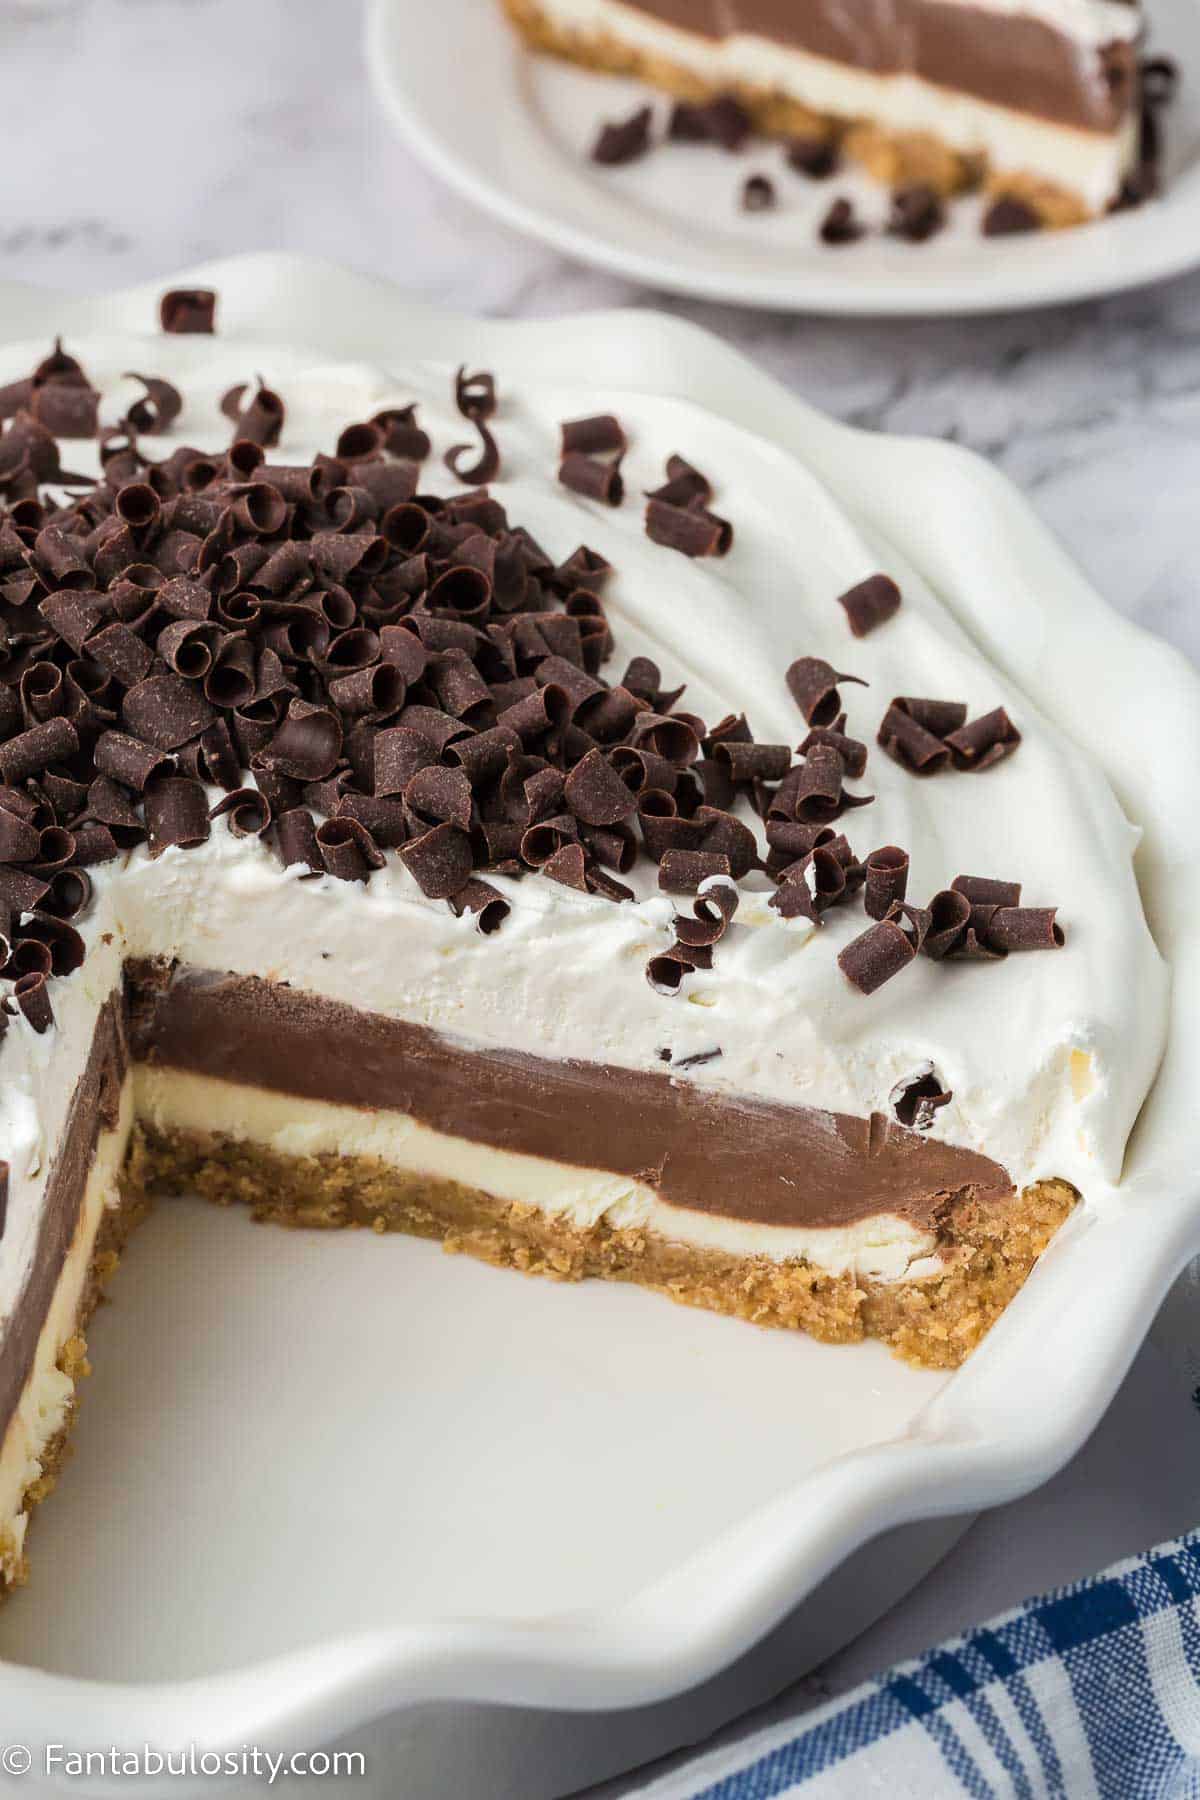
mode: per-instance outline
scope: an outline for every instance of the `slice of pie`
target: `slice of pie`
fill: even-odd
[[[29,1507],[49,1486],[87,1354],[82,1327],[123,1240],[152,1194],[191,1189],[289,1225],[400,1230],[529,1274],[626,1280],[710,1310],[847,1344],[871,1335],[927,1365],[957,1364],[1006,1305],[1071,1207],[1111,1188],[1163,1042],[1166,988],[1131,871],[1135,837],[1099,770],[978,655],[936,598],[852,523],[800,462],[694,406],[645,394],[516,386],[448,368],[314,370],[301,354],[177,331],[209,319],[204,296],[173,296],[167,336],[88,342],[0,366],[0,961],[0,1318],[0,1568],[19,1579]]]
[[[529,43],[597,69],[636,75],[690,102],[735,94],[762,130],[805,140],[843,140],[847,151],[891,187],[922,183],[946,194],[981,181],[994,193],[1019,202],[1048,225],[1070,224],[1106,212],[1139,160],[1139,86],[1137,60],[1143,13],[1135,0],[883,0],[521,0],[503,0],[507,11]]]

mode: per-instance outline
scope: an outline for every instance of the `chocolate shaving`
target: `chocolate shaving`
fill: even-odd
[[[909,854],[897,846],[885,846],[870,853],[865,862],[865,884],[864,905],[868,916],[875,920],[882,920],[888,916],[894,904],[905,900],[910,864]]]
[[[863,995],[870,995],[909,965],[917,953],[915,944],[896,918],[888,917],[872,925],[842,949],[837,958],[838,965],[851,984]]]
[[[646,154],[651,144],[651,128],[653,113],[651,106],[645,104],[624,120],[603,124],[594,143],[591,154],[593,162],[605,166],[620,166],[638,159]]]
[[[139,382],[145,391],[143,396],[133,402],[127,409],[125,422],[136,433],[150,435],[167,431],[182,411],[183,402],[181,393],[173,384],[162,378],[127,372],[123,379]]]
[[[821,223],[818,234],[823,243],[831,247],[843,247],[859,241],[866,234],[866,227],[856,215],[852,202],[847,197],[839,197],[832,202]]]
[[[144,796],[145,821],[151,855],[157,855],[171,847],[193,846],[205,842],[210,834],[209,810],[204,788],[199,781],[175,775],[156,775],[148,782]]]
[[[489,883],[474,878],[467,881],[447,902],[457,918],[469,914],[474,917],[477,930],[483,935],[490,935],[499,929],[511,911],[510,903]]]
[[[944,1088],[941,1080],[932,1064],[927,1064],[913,1075],[896,1084],[890,1095],[890,1103],[897,1121],[906,1128],[922,1132],[930,1130],[935,1122],[937,1110],[949,1103],[953,1092]]]
[[[891,758],[911,773],[921,776],[933,775],[949,764],[951,754],[947,744],[912,717],[901,701],[893,701],[882,720],[876,740]]]
[[[653,498],[648,500],[645,515],[646,535],[654,542],[693,558],[725,555],[733,545],[733,525],[713,514],[699,503],[677,506],[668,501]]]
[[[838,596],[839,603],[844,608],[852,634],[857,638],[861,638],[891,618],[900,609],[901,593],[895,582],[886,574],[874,574]]]
[[[667,849],[659,865],[659,887],[666,892],[695,894],[703,882],[716,875],[729,876],[731,872],[729,858],[726,854],[709,850],[699,851]]]
[[[605,463],[581,451],[571,450],[563,456],[558,472],[558,478],[561,484],[579,495],[612,506],[620,505],[624,496],[624,486],[618,463]]]
[[[842,710],[837,684],[848,681],[867,686],[863,679],[835,671],[829,663],[815,657],[803,657],[792,663],[786,674],[787,685],[807,724],[822,727],[830,726]]]
[[[357,818],[339,815],[325,820],[315,831],[315,844],[326,871],[336,879],[348,881],[366,881],[371,872],[384,866],[386,860],[367,828]]]
[[[276,836],[284,866],[305,865],[313,874],[321,874],[325,867],[316,835],[316,828],[312,815],[303,808],[295,808],[284,813],[276,822]]]
[[[172,289],[161,295],[159,310],[161,329],[168,334],[201,333],[211,334],[215,329],[216,292],[205,289]]]
[[[646,492],[646,498],[660,500],[674,506],[686,508],[696,503],[706,506],[712,495],[712,487],[707,477],[681,456],[673,454],[667,458],[666,468],[667,480],[660,487]]]
[[[946,217],[944,204],[936,191],[928,185],[917,183],[896,190],[892,195],[891,212],[886,229],[890,235],[915,243],[925,242],[942,229]]]
[[[236,837],[261,836],[271,824],[271,809],[266,797],[255,788],[243,787],[227,793],[212,808],[209,815],[212,819],[225,815],[230,830]]]
[[[999,906],[991,915],[985,930],[985,941],[990,948],[1008,953],[1061,948],[1065,942],[1063,930],[1056,922],[1056,908],[1024,908],[1017,906]]]
[[[948,734],[945,741],[953,755],[956,766],[960,769],[978,772],[992,766],[1012,754],[1021,742],[1021,735],[1002,706]]]
[[[1017,908],[1020,903],[1022,883],[960,874],[951,882],[951,890],[966,897],[972,906],[991,906],[997,908]]]
[[[560,427],[561,437],[561,454],[563,459],[573,452],[594,456],[612,453],[623,456],[627,448],[626,435],[618,419],[613,414],[602,414],[563,422]]]
[[[248,404],[243,404],[248,385],[241,384],[228,390],[221,400],[221,411],[234,423],[235,443],[248,443],[264,449],[276,446],[280,439],[286,415],[285,403],[275,391],[265,386],[260,375],[257,388]]]
[[[448,899],[460,890],[471,877],[473,858],[470,840],[466,833],[451,823],[441,823],[402,847],[398,853],[424,894],[432,899]]]
[[[13,988],[13,995],[22,1013],[34,1031],[40,1035],[53,1027],[55,1022],[51,1000],[47,988],[47,977],[43,971],[38,970],[20,975]]]
[[[578,819],[595,826],[613,826],[636,812],[636,798],[599,749],[595,748],[588,751],[567,775],[564,786],[564,797],[570,810]]]
[[[774,209],[778,202],[778,197],[774,184],[765,174],[755,173],[746,178],[742,186],[740,203],[742,210],[751,213],[758,213]]]

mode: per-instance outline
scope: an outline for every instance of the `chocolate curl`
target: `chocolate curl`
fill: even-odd
[[[325,820],[316,830],[315,843],[326,872],[338,879],[349,881],[366,881],[371,872],[384,866],[386,860],[364,825],[353,817],[340,816]]]
[[[934,1125],[937,1110],[949,1103],[952,1098],[952,1090],[945,1089],[932,1064],[927,1065],[894,1087],[889,1098],[896,1120],[906,1128],[918,1131],[928,1131]]]
[[[29,413],[32,418],[57,438],[91,439],[97,435],[99,395],[88,387],[57,381],[35,387],[30,398]]]
[[[41,904],[49,889],[49,883],[27,871],[0,866],[0,907],[14,913],[33,910]]]
[[[620,505],[624,497],[624,485],[618,462],[605,463],[580,451],[569,451],[561,460],[557,477],[561,484],[581,496],[614,507]]]
[[[829,663],[819,658],[803,657],[792,663],[786,674],[787,685],[807,724],[823,727],[831,726],[842,710],[837,684],[848,681],[867,686],[863,679],[835,671]]]
[[[680,507],[659,499],[649,499],[646,506],[645,519],[646,535],[654,542],[693,558],[725,555],[733,545],[733,528],[729,522],[718,517],[699,504]]]
[[[917,952],[911,937],[901,926],[897,919],[890,916],[871,926],[838,954],[837,963],[850,983],[864,995],[870,995],[910,964]]]
[[[929,906],[930,922],[922,947],[923,953],[934,960],[942,960],[951,955],[964,941],[971,916],[972,906],[967,894],[951,889],[939,891],[932,899]]]
[[[910,865],[909,853],[896,846],[885,846],[870,853],[865,861],[865,909],[869,917],[878,921],[887,917],[893,905],[905,899]]]
[[[407,685],[401,672],[389,663],[381,662],[372,667],[363,669],[329,682],[328,689],[329,697],[340,712],[355,716],[384,716],[397,712],[403,707],[407,692]]]
[[[255,480],[247,483],[232,506],[232,518],[240,531],[260,536],[271,536],[282,529],[288,514],[288,505],[282,493],[268,482]]]
[[[373,416],[370,422],[383,433],[383,448],[388,454],[407,461],[420,463],[430,455],[431,445],[428,434],[416,424],[416,403],[411,403],[405,407],[384,409]]]
[[[205,842],[210,834],[209,813],[204,788],[200,782],[185,776],[155,776],[148,784],[144,798],[145,821],[151,856],[157,856],[170,847],[192,846]]]
[[[668,458],[666,466],[667,480],[656,489],[647,491],[646,499],[658,500],[677,507],[687,508],[696,503],[706,506],[712,495],[712,487],[707,477],[681,456],[674,454]]]
[[[805,823],[825,823],[836,817],[842,808],[843,763],[837,752],[824,745],[815,745],[800,768],[792,790],[794,797],[794,815],[797,821]]]
[[[627,448],[626,435],[618,419],[611,413],[561,422],[561,454],[564,459],[571,453],[581,453],[589,457],[612,453],[623,456]]]
[[[56,872],[50,879],[49,891],[43,901],[44,910],[61,919],[70,920],[80,916],[87,910],[93,895],[93,887],[89,876],[78,863],[80,835],[102,833],[110,846],[108,857],[88,854],[87,861],[92,864],[114,858],[118,854],[115,842],[105,828],[97,826],[83,826],[75,833],[76,847],[76,859],[73,866]]]
[[[596,826],[613,826],[630,817],[636,810],[636,798],[600,749],[592,749],[584,756],[567,775],[564,788],[566,804],[574,815],[588,824]]]
[[[220,402],[221,411],[233,422],[235,430],[235,446],[239,441],[253,444],[263,449],[274,448],[279,442],[286,414],[286,407],[281,397],[263,383],[259,375],[257,389],[248,405],[242,405],[249,384],[239,384],[228,390]]]
[[[531,867],[539,868],[548,862],[564,844],[577,842],[578,828],[574,818],[567,814],[558,814],[532,822],[521,836],[520,854],[523,861]]]
[[[693,905],[693,920],[679,915],[674,921],[677,940],[690,950],[709,949],[722,939],[738,908],[740,896],[734,882],[723,873],[705,878],[701,884]]]
[[[867,761],[867,749],[864,744],[847,736],[841,726],[844,722],[844,715],[840,715],[833,727],[813,727],[799,747],[798,754],[806,757],[814,745],[822,744],[836,751],[842,759],[846,776],[855,779],[860,779],[865,772]]]
[[[595,139],[590,158],[601,166],[620,166],[638,159],[646,154],[651,144],[651,128],[653,113],[651,106],[645,104],[624,120],[604,123]]]
[[[1056,922],[1056,908],[1028,908],[1000,906],[993,912],[985,930],[987,946],[1008,953],[1061,948],[1065,942],[1064,932]]]
[[[551,584],[562,593],[568,594],[580,588],[595,588],[611,571],[611,566],[602,554],[582,544],[562,563],[553,570],[550,577]]]
[[[874,574],[837,597],[844,609],[851,632],[857,638],[861,638],[895,615],[901,604],[901,593],[896,583],[885,574]]]
[[[718,875],[728,877],[732,874],[728,855],[714,851],[692,851],[677,849],[667,849],[659,865],[659,888],[667,892],[682,894],[696,894],[705,880]]]
[[[32,776],[40,775],[49,765],[71,760],[80,750],[79,738],[74,726],[66,718],[56,717],[37,724],[0,746],[0,781],[14,787]]]
[[[999,908],[1019,908],[1022,889],[1022,883],[960,874],[951,882],[951,890],[966,897],[973,907],[988,906]]]
[[[398,853],[424,894],[432,899],[448,899],[460,890],[472,876],[473,856],[469,837],[455,825],[443,822],[402,847]]]
[[[254,788],[242,787],[226,794],[209,812],[210,820],[226,815],[229,829],[235,837],[261,836],[271,823],[271,808],[265,796]]]
[[[894,701],[885,714],[876,739],[890,757],[914,775],[928,776],[936,773],[948,764],[951,755],[947,745],[908,714]]]
[[[982,771],[1012,754],[1021,742],[1021,735],[1002,706],[965,725],[948,736],[946,742],[954,757],[956,767],[962,770]]]
[[[315,875],[323,873],[325,868],[312,815],[303,808],[294,808],[282,814],[276,821],[276,839],[284,866],[303,865]]]
[[[0,863],[6,864],[38,861],[41,834],[36,828],[7,810],[0,810]]]
[[[465,364],[456,370],[454,389],[455,404],[461,415],[471,421],[488,420],[495,414],[497,404],[495,375],[488,371],[468,372]]]
[[[438,762],[438,747],[431,744],[425,736],[407,726],[398,726],[377,733],[373,743],[374,791],[379,796],[402,794],[413,776],[420,770]]]
[[[321,781],[330,774],[338,762],[342,748],[342,726],[336,712],[294,697],[289,704],[287,715],[266,746],[263,757],[279,772],[302,782]]]
[[[771,210],[777,203],[778,196],[773,182],[763,173],[755,173],[746,178],[741,191],[741,207],[745,212],[756,213]]]
[[[182,410],[182,396],[172,383],[158,377],[128,372],[122,378],[139,382],[145,391],[143,396],[133,402],[126,411],[126,422],[135,432],[150,435],[168,431]]]
[[[685,976],[704,964],[702,954],[676,942],[670,948],[651,957],[646,966],[646,973],[649,984],[656,993],[668,997],[677,993]]]
[[[124,695],[120,716],[129,734],[162,751],[172,751],[205,730],[217,716],[216,711],[198,691],[176,674],[168,672],[138,682]]]
[[[18,933],[21,943],[41,944],[49,954],[48,976],[62,977],[72,974],[82,965],[86,953],[83,939],[73,925],[59,916],[39,912],[22,918]]]
[[[448,903],[455,916],[462,918],[466,913],[474,916],[476,928],[482,935],[490,935],[498,930],[511,911],[510,903],[489,883],[474,878],[467,881],[462,888],[448,898]]]
[[[786,775],[791,764],[791,753],[788,745],[769,745],[729,740],[725,740],[715,744],[712,752],[714,760],[723,761],[727,766],[731,780],[736,784],[748,784],[756,780],[779,781]]]
[[[404,801],[414,817],[424,824],[448,822],[456,825],[464,832],[469,831],[472,823],[472,791],[469,781],[461,769],[452,769],[439,766],[428,766],[415,773],[404,788]]]
[[[735,880],[742,878],[759,863],[758,847],[753,831],[733,814],[703,804],[697,809],[693,821],[703,829],[702,850],[726,855],[730,861],[731,873]]]
[[[167,334],[211,334],[214,330],[217,297],[215,291],[204,289],[173,289],[164,293],[160,300],[159,313],[161,328]]]
[[[20,975],[13,987],[13,996],[33,1030],[40,1036],[55,1025],[55,1019],[46,983],[47,976],[39,970]]]
[[[587,863],[584,847],[579,842],[569,842],[561,845],[541,866],[542,875],[563,885],[584,893],[588,892]]]
[[[943,740],[962,726],[966,718],[967,708],[963,703],[908,696],[902,696],[893,700],[892,705],[911,718],[928,733]]]
[[[468,444],[459,444],[451,447],[445,454],[444,463],[457,478],[472,484],[486,484],[495,479],[500,467],[499,450],[485,422],[495,413],[497,403],[494,376],[485,370],[469,375],[464,365],[458,369],[455,379],[455,401],[460,414],[474,424],[480,439],[481,454],[477,463],[468,470],[461,466],[463,456],[473,448]]]

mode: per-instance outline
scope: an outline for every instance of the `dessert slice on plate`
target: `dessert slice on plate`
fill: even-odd
[[[89,1307],[150,1194],[186,1186],[285,1224],[409,1231],[517,1271],[637,1282],[686,1303],[847,1343],[872,1334],[916,1362],[956,1365],[1010,1300],[1073,1205],[1110,1191],[1164,1042],[1165,981],[1132,875],[1136,838],[1097,765],[1013,690],[885,544],[869,541],[800,461],[685,402],[588,386],[519,388],[447,366],[314,368],[303,353],[212,336],[208,301],[173,297],[165,335],[5,353],[0,449],[0,936],[0,1160],[7,1204],[0,1247],[0,1527],[4,1578],[20,1577],[28,1507],[45,1491],[70,1414]]]
[[[1106,212],[1139,160],[1139,85],[1137,56],[1143,18],[1138,0],[1033,0],[1018,6],[999,0],[902,0],[881,7],[873,0],[544,0],[502,0],[529,44],[600,70],[635,74],[676,95],[696,102],[736,93],[760,129],[812,141],[842,139],[848,151],[891,187],[921,184],[946,194],[978,184],[1029,209],[1044,224],[1065,226]]]

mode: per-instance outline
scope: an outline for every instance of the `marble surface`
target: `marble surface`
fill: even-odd
[[[1200,488],[1200,275],[1114,301],[1004,318],[877,324],[756,314],[674,300],[577,267],[480,216],[427,175],[392,137],[371,102],[362,67],[357,6],[297,0],[0,0],[0,63],[5,73],[0,145],[8,178],[0,228],[4,275],[74,291],[103,289],[239,250],[287,247],[383,274],[435,303],[510,316],[535,316],[615,305],[666,306],[737,344],[810,400],[849,421],[894,432],[943,434],[983,452],[1017,482],[1111,601],[1200,660],[1195,497]],[[833,1691],[979,1616],[1194,1523],[1200,1472],[1200,1426],[1187,1397],[1195,1378],[1193,1289],[1179,1288],[1095,1442],[1043,1493],[982,1520],[920,1592],[796,1695]]]

